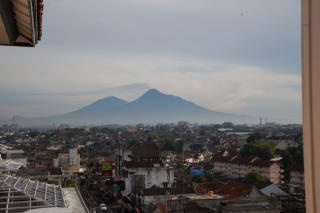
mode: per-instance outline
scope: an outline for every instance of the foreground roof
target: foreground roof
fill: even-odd
[[[67,208],[62,208],[57,207],[53,208],[47,208],[35,209],[24,212],[25,213],[41,213],[45,212],[46,213],[72,213],[72,210]]]
[[[0,45],[19,46],[35,46],[42,36],[42,24],[43,4],[43,0],[0,0]]]
[[[62,192],[61,187],[52,184],[48,184],[43,182],[35,181],[25,178],[19,177],[15,177],[8,175],[4,174],[0,174],[0,212],[24,212],[24,211],[38,208],[55,207],[65,207],[65,203]]]
[[[10,160],[0,160],[0,171],[15,171],[19,170],[22,166],[22,164],[16,161]]]

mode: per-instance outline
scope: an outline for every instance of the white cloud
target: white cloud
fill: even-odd
[[[278,72],[258,67],[233,64],[226,62],[217,62],[174,55],[138,55],[81,53],[73,52],[61,52],[57,50],[52,50],[45,56],[40,56],[36,66],[28,66],[28,60],[24,59],[7,64],[6,69],[1,68],[1,74],[6,77],[0,79],[0,87],[9,88],[16,84],[15,89],[26,92],[41,92],[64,93],[87,91],[130,84],[137,82],[143,82],[166,93],[177,95],[201,105],[215,110],[259,115],[264,113],[267,109],[260,106],[255,111],[245,112],[247,107],[251,108],[261,100],[270,101],[281,110],[283,103],[292,102],[298,104],[290,109],[292,116],[298,112],[301,98],[300,85],[301,80],[299,75]],[[70,109],[74,101],[73,109],[89,103],[102,96],[84,94],[83,97],[69,97],[49,96],[45,98],[64,103],[69,102]],[[55,55],[55,61],[50,57]],[[18,67],[26,67],[22,70]],[[299,119],[299,114],[295,118]],[[113,95],[122,95],[118,93]]]
[[[0,109],[0,118],[14,114],[31,115],[44,115],[71,111],[112,93],[102,89],[142,82],[169,94],[174,94],[209,108],[217,110],[248,114],[273,116],[277,118],[301,121],[300,61],[300,0],[269,1],[261,0],[134,0],[97,0],[93,1],[81,0],[46,0],[43,23],[43,38],[36,48],[23,48],[1,47],[0,79],[1,105],[6,106]],[[115,91],[115,95],[131,100],[139,95],[138,91],[126,94]],[[47,96],[30,96],[36,93],[52,93]],[[82,92],[87,93],[81,96],[59,95],[58,94],[77,94]],[[104,91],[90,95],[85,91]],[[13,92],[15,97],[8,98]]]

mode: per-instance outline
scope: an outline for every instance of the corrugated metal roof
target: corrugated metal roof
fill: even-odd
[[[260,190],[263,194],[267,196],[280,195],[289,195],[282,190],[276,185],[274,184],[272,184]]]

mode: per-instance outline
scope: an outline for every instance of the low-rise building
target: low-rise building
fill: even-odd
[[[148,189],[144,189],[143,191],[142,200],[143,205],[149,206],[151,203],[156,204],[166,204],[166,201],[172,197],[170,196],[179,195],[181,196],[186,195],[195,195],[196,193],[192,185],[191,184],[175,183],[174,183],[171,188],[161,188],[154,186]]]
[[[250,212],[255,213],[281,213],[281,202],[277,199],[272,199],[264,195],[256,186],[250,185],[244,183],[236,182],[229,182],[216,191],[217,194],[222,196],[229,201],[223,203],[221,211],[223,213],[246,213]]]
[[[22,150],[7,150],[5,155],[7,160],[14,160],[14,161],[19,163],[23,165],[25,167],[27,167],[27,157],[26,153]]]
[[[214,167],[212,171],[222,173],[228,177],[236,179],[239,178],[244,178],[252,171],[258,171],[266,179],[273,183],[277,184],[281,182],[281,170],[279,165],[277,162],[264,160],[258,157],[243,158],[236,155],[231,156],[215,156],[212,160]]]
[[[152,186],[156,186],[160,188],[170,188],[174,181],[174,169],[172,168],[165,167],[162,161],[158,160],[159,161],[129,161],[125,162],[124,166],[125,180],[125,189],[124,194],[128,194],[132,192],[141,193],[141,190],[151,188]]]
[[[167,200],[166,207],[166,212],[171,213],[192,213],[196,212],[198,213],[217,212],[221,212],[221,203],[225,201],[226,201],[222,196],[214,194],[202,194],[200,195],[194,194],[192,195],[174,195],[170,197],[171,198]]]
[[[289,168],[288,168],[290,172],[290,184],[294,187],[301,189],[304,189],[305,185],[304,174],[304,170],[303,165],[292,164]]]

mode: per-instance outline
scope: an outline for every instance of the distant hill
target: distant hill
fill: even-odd
[[[72,112],[55,116],[36,118],[19,118],[17,122],[25,126],[46,126],[55,124],[88,125],[117,124],[133,124],[142,123],[147,124],[166,123],[182,121],[185,121],[201,123],[219,123],[229,121],[236,123],[256,123],[256,118],[252,117],[221,112],[214,111],[200,106],[176,96],[164,94],[155,89],[151,89],[134,101],[130,102],[114,97],[106,97],[80,109]]]

